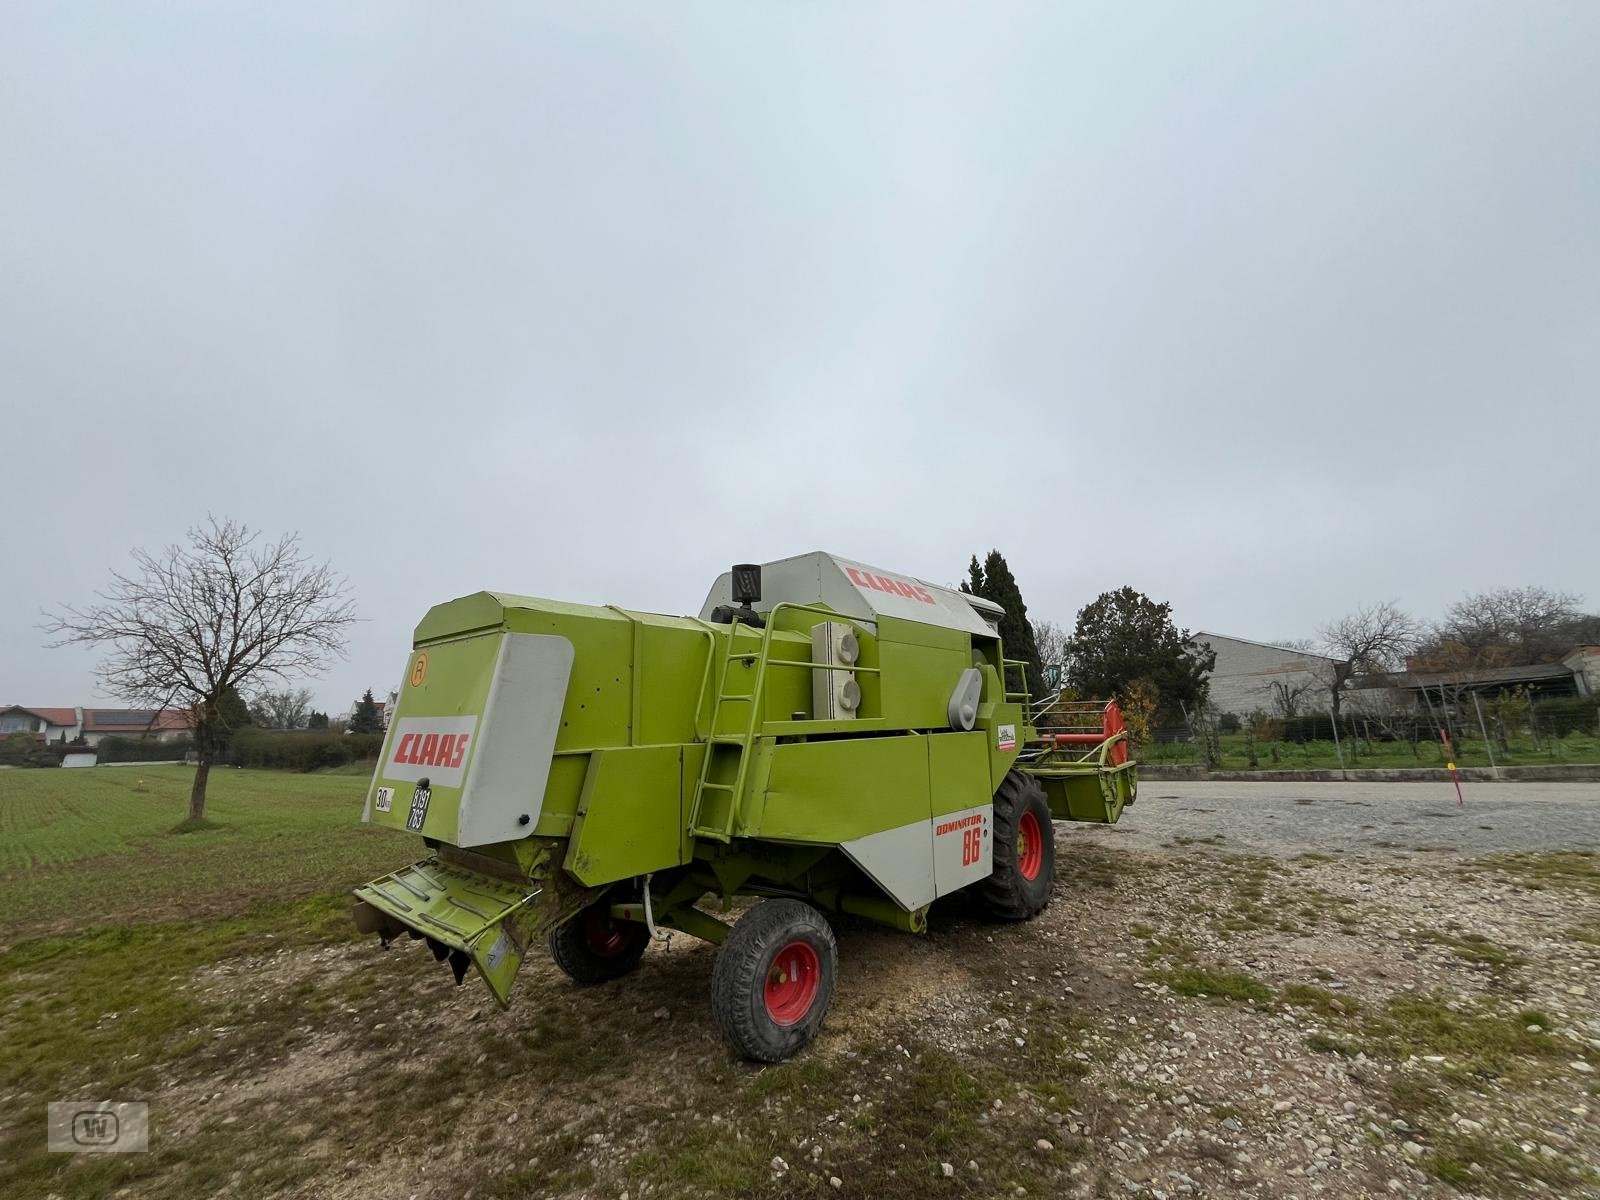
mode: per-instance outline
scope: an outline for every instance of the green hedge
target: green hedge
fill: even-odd
[[[226,758],[233,765],[242,767],[312,771],[376,758],[381,750],[383,734],[342,734],[323,731],[274,731],[246,727],[233,734]]]
[[[1541,732],[1561,736],[1573,733],[1600,733],[1600,696],[1575,696],[1537,701],[1533,707],[1534,719]]]
[[[140,762],[182,760],[193,748],[193,741],[187,737],[178,740],[166,741],[150,738],[135,737],[131,738],[109,736],[102,739],[93,749],[101,763]]]
[[[61,762],[59,754],[52,754],[49,748],[42,744],[33,733],[19,731],[0,737],[0,765],[15,767],[59,767]]]

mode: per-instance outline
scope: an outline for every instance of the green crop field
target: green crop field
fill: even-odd
[[[208,1195],[230,1153],[225,1138],[202,1138],[184,1155],[56,1157],[43,1153],[43,1105],[48,1100],[76,1096],[159,1096],[174,1070],[213,1069],[217,1025],[241,1019],[238,1005],[207,1002],[195,995],[190,976],[241,957],[353,938],[343,893],[349,886],[415,858],[416,840],[359,824],[366,777],[218,769],[212,776],[205,828],[176,833],[187,812],[191,768],[134,767],[0,771],[0,1044],[7,1048],[0,1094],[0,1195],[97,1195],[149,1178],[164,1195]],[[250,1015],[267,1047],[307,1014],[293,1002]]]
[[[212,776],[206,816],[215,826],[186,833],[173,832],[186,815],[192,769],[177,766],[125,767],[82,770],[13,770],[0,773],[0,947],[39,932],[60,932],[109,922],[200,914],[233,915],[270,901],[301,899],[358,875],[382,873],[413,850],[405,837],[359,825],[366,777],[216,769]]]

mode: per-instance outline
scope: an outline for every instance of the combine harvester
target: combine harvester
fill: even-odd
[[[482,592],[434,607],[422,620],[362,819],[421,835],[430,856],[356,890],[355,920],[364,932],[419,938],[462,979],[474,967],[503,1007],[530,948],[546,937],[555,963],[578,984],[598,984],[635,970],[650,939],[675,929],[720,945],[712,973],[712,1006],[721,1030],[741,1055],[767,1062],[787,1059],[815,1037],[833,996],[837,948],[826,914],[849,914],[908,932],[923,932],[932,901],[968,886],[995,918],[1025,921],[1049,904],[1054,862],[1052,819],[1113,822],[1135,795],[1135,774],[1115,704],[1076,705],[1065,729],[1039,729],[1030,714],[1023,664],[1005,660],[996,626],[1002,610],[984,599],[817,552],[762,565],[739,565],[718,580],[697,619]],[[736,897],[759,897],[732,926],[697,905],[714,900],[725,914]]]

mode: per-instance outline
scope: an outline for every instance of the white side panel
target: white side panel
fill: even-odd
[[[840,720],[853,719],[858,715],[861,693],[852,670],[816,670],[812,673],[813,715],[816,720]],[[842,622],[820,622],[812,628],[812,661],[816,664],[849,668],[856,662],[859,652],[851,626]]]
[[[762,564],[762,599],[753,606],[763,614],[782,602],[826,605],[838,613],[864,621],[874,633],[873,611],[858,591],[846,578],[830,556],[819,552]],[[732,605],[731,574],[725,572],[716,580],[699,614],[702,620],[708,620],[717,605]]]
[[[407,717],[395,722],[392,736],[388,740],[388,756],[380,773],[383,779],[417,782],[426,777],[435,786],[459,787],[464,775],[478,721],[475,715],[450,717]]]
[[[572,642],[557,635],[505,634],[503,639],[461,802],[456,844],[467,848],[528,836],[539,817],[574,657]]]
[[[851,860],[904,909],[911,911],[929,903],[936,897],[932,842],[932,820],[922,820],[843,843],[840,847]]]
[[[932,824],[933,858],[936,893],[941,896],[988,877],[992,872],[992,803],[935,818]]]
[[[993,636],[993,628],[972,606],[960,592],[911,577],[883,571],[865,564],[829,556],[833,564],[876,614],[936,625],[985,636]]]
[[[990,619],[975,609],[972,602],[959,591],[821,552],[817,552],[762,564],[763,598],[754,607],[764,613],[780,602],[825,604],[837,612],[870,623],[877,615],[891,616],[964,631],[982,636],[994,636],[993,612],[998,611],[994,605],[981,602]],[[706,620],[717,605],[731,604],[731,578],[726,572],[715,582],[699,615]]]
[[[846,855],[903,908],[910,912],[937,898],[988,877],[992,872],[992,804],[986,804],[927,820],[918,821],[841,844]]]

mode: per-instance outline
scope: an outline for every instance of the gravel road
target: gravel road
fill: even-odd
[[[1215,839],[1220,847],[1283,856],[1309,851],[1366,855],[1420,852],[1452,852],[1470,856],[1506,851],[1600,848],[1600,783],[1463,783],[1465,805],[1457,805],[1455,790],[1449,783],[1268,783],[1147,781],[1140,786],[1138,801],[1116,826],[1058,825],[1058,838],[1063,831],[1134,849],[1159,849],[1181,838],[1196,841]]]

